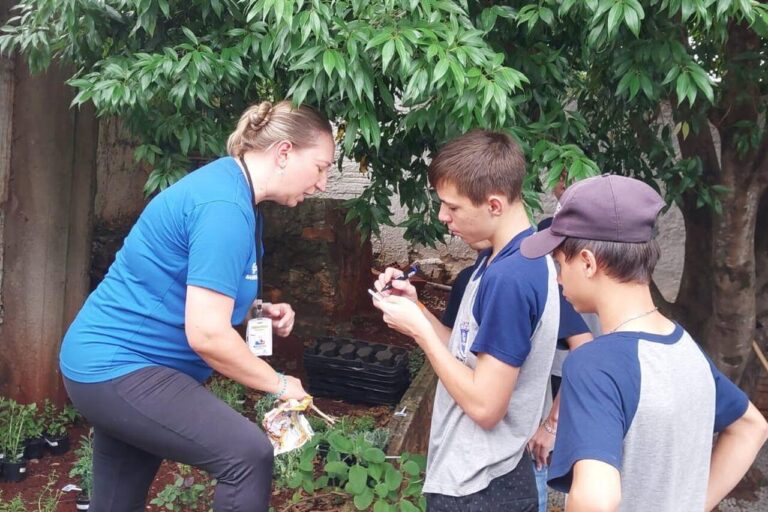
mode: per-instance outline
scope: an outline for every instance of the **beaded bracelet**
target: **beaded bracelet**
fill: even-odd
[[[287,379],[285,375],[279,372],[276,372],[278,376],[280,383],[280,388],[277,393],[268,393],[268,396],[275,400],[282,398],[285,394],[287,390]]]
[[[556,428],[554,428],[550,425],[548,420],[545,420],[542,424],[546,432],[554,436],[556,436]]]

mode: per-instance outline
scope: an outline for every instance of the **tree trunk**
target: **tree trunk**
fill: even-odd
[[[749,173],[740,172],[746,162],[740,161],[731,149],[723,148],[723,184],[731,189],[723,199],[723,213],[713,217],[713,311],[707,326],[707,335],[703,341],[706,347],[720,369],[732,379],[738,382],[748,361],[755,332],[756,321],[755,230],[760,189],[749,179]]]
[[[758,346],[764,353],[768,355],[768,193],[764,192],[759,204],[757,216],[755,239],[756,309],[756,329],[755,340]],[[740,385],[762,411],[768,411],[768,396],[762,397],[758,395],[759,390],[765,387],[768,380],[767,370],[757,357],[751,357],[743,374]],[[759,386],[762,378],[763,385]]]

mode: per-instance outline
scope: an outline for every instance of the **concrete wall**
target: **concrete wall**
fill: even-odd
[[[422,268],[435,280],[450,280],[463,268],[474,261],[474,252],[459,239],[450,237],[435,249],[409,243],[403,239],[404,228],[383,226],[381,236],[373,240],[374,255],[380,264],[404,266],[411,262],[418,260],[422,263]],[[667,300],[675,300],[683,268],[685,232],[682,215],[677,207],[673,207],[660,218],[659,241],[662,248],[662,256],[654,275],[654,280]],[[335,172],[331,175],[325,197],[349,199],[358,196],[370,181],[367,174],[360,173],[356,162],[345,161],[342,172]],[[539,218],[551,215],[554,210],[555,202],[553,198],[545,195],[542,199],[544,211]],[[396,195],[393,199],[395,206],[393,213],[395,224],[405,219],[405,210],[399,207],[399,201]]]

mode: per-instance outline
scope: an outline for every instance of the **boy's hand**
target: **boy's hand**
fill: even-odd
[[[547,431],[542,423],[528,443],[528,448],[531,454],[534,459],[537,470],[541,470],[541,468],[547,464],[548,457],[554,446],[555,436]]]
[[[291,332],[294,325],[295,317],[295,312],[289,304],[285,303],[278,303],[276,304],[264,304],[262,312],[264,316],[273,320],[273,329],[278,336],[283,337],[287,337]]]
[[[407,280],[397,280],[404,274],[401,270],[390,267],[379,275],[374,285],[375,289],[385,296],[391,295],[404,297],[415,303],[419,300],[415,287]],[[386,285],[391,283],[393,287],[386,291],[381,291]]]
[[[389,295],[380,300],[374,299],[373,304],[384,313],[383,319],[389,327],[401,333],[414,338],[418,341],[418,336],[432,327],[429,321],[424,315],[418,305],[414,302],[403,296]]]

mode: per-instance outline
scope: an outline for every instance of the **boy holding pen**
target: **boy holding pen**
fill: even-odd
[[[390,282],[393,289],[373,299],[389,326],[413,338],[421,346],[439,378],[431,426],[426,482],[423,487],[430,512],[451,511],[488,511],[533,512],[537,510],[537,491],[531,462],[525,452],[527,442],[539,425],[558,331],[559,301],[553,261],[545,256],[531,261],[522,257],[519,250],[522,240],[534,234],[523,205],[521,190],[526,167],[521,149],[508,134],[476,130],[452,141],[440,150],[429,166],[429,180],[441,200],[439,217],[453,234],[470,244],[488,240],[492,246],[481,253],[463,296],[453,329],[447,328],[418,302],[415,289],[405,280],[395,280],[401,272],[388,268],[374,285],[380,291]]]
[[[648,284],[661,251],[653,237],[654,225],[664,202],[650,186],[630,178],[606,175],[577,182],[566,190],[550,227],[522,241],[522,255],[537,259],[553,251],[565,297],[580,313],[597,313],[604,335],[574,351],[564,362],[560,416],[552,463],[549,470],[549,485],[568,493],[567,512],[603,510],[671,512],[712,510],[744,475],[768,436],[767,422],[741,391],[719,372],[682,326],[662,315],[653,303]],[[713,433],[720,433],[713,446]]]

